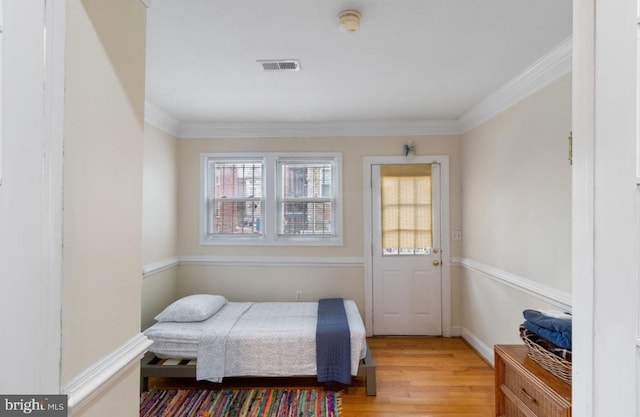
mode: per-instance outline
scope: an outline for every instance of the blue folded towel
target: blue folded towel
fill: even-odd
[[[527,330],[531,331],[548,340],[560,347],[571,350],[572,346],[572,320],[561,319],[548,316],[536,310],[524,310],[523,315],[525,319],[524,326]]]
[[[557,318],[546,315],[540,311],[528,309],[523,311],[523,315],[526,320],[538,326],[554,331],[565,333],[571,333],[572,329],[572,321],[564,319]]]

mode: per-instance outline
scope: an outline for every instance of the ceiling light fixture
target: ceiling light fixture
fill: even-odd
[[[360,26],[360,12],[353,10],[345,10],[340,12],[338,16],[339,27],[341,31],[348,33],[352,33],[358,30]]]

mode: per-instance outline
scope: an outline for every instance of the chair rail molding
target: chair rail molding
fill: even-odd
[[[153,342],[140,332],[131,339],[106,356],[102,358],[76,376],[68,383],[62,386],[61,393],[68,395],[68,411],[70,416],[77,413],[93,398],[106,388],[121,375],[130,369],[133,365],[138,365],[140,360],[152,343]]]
[[[365,259],[357,257],[280,257],[228,256],[179,256],[180,261],[178,265],[186,265],[209,266],[217,265],[234,266],[247,266],[298,267],[362,267]]]
[[[142,278],[145,279],[166,270],[176,267],[185,265],[192,266],[233,266],[240,267],[244,266],[283,267],[324,267],[339,268],[364,267],[364,259],[357,257],[275,257],[253,256],[219,256],[193,255],[191,256],[175,256],[148,263],[143,266],[142,274]]]
[[[354,257],[263,257],[224,256],[174,256],[145,264],[142,271],[143,279],[163,271],[181,265],[223,265],[227,266],[231,265],[274,266],[325,266],[342,267],[363,266],[364,262],[364,258]],[[459,267],[462,266],[461,257],[450,257],[450,265]]]
[[[142,275],[143,278],[146,278],[168,269],[178,266],[180,261],[178,257],[174,256],[157,261],[155,261],[148,263],[143,266]]]
[[[464,268],[481,274],[488,278],[532,296],[566,311],[572,311],[572,299],[571,294],[528,279],[468,258],[461,258],[460,263]]]

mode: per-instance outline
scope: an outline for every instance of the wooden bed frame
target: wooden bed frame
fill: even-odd
[[[196,378],[196,366],[193,360],[180,360],[175,364],[165,364],[166,361],[158,358],[151,352],[147,352],[141,361],[141,392],[148,391],[148,377],[175,377]],[[376,370],[375,363],[371,355],[369,348],[367,346],[367,354],[360,362],[357,376],[365,378],[366,394],[369,396],[376,396]]]

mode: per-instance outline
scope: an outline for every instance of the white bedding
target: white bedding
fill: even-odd
[[[169,322],[155,324],[144,332],[154,342],[150,350],[159,356],[178,358],[198,358],[197,378],[220,382],[223,376],[281,376],[316,375],[315,337],[318,302],[276,302],[242,303],[230,302],[212,317],[202,322],[177,323]],[[366,332],[355,302],[351,300],[344,301],[351,337],[351,373],[356,376],[360,359],[366,356]]]

